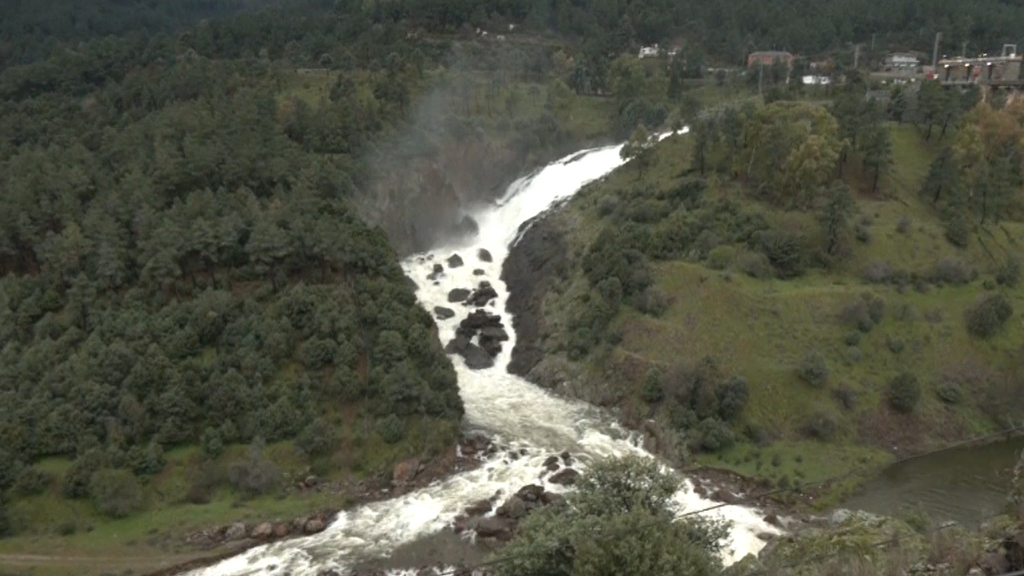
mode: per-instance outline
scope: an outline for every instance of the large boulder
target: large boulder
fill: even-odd
[[[580,473],[574,469],[570,468],[566,468],[552,475],[548,480],[552,483],[562,485],[574,485],[580,476]]]
[[[481,248],[477,252],[478,259],[484,262],[492,262],[493,258],[491,254],[487,249]]]
[[[450,268],[456,268],[461,267],[464,263],[462,258],[458,254],[454,254],[447,259],[447,263]]]
[[[505,518],[495,516],[478,519],[474,527],[479,537],[484,537],[495,538],[499,540],[509,540],[511,537],[512,520]]]
[[[448,302],[452,303],[463,302],[469,297],[471,293],[470,290],[457,288],[450,291],[448,295]]]
[[[489,499],[483,499],[469,506],[465,510],[465,515],[472,517],[481,516],[491,511],[493,507]]]
[[[510,518],[516,520],[524,518],[529,511],[526,502],[517,496],[512,496],[497,509],[496,515]]]
[[[225,539],[229,541],[235,541],[244,539],[247,535],[247,529],[245,523],[237,522],[229,526],[225,532]]]
[[[394,468],[392,478],[392,483],[397,486],[405,485],[412,481],[419,471],[420,463],[418,459],[412,458],[398,463]]]
[[[270,538],[273,534],[274,529],[272,524],[268,522],[264,522],[255,526],[251,532],[250,537],[256,539],[261,539]]]
[[[485,282],[483,282],[480,287],[476,290],[465,300],[465,305],[470,306],[481,307],[486,305],[492,300],[497,298],[498,294],[494,288]]]
[[[306,522],[303,529],[306,534],[313,534],[318,533],[324,530],[326,526],[324,520],[317,518],[312,518]]]
[[[544,492],[543,486],[532,484],[522,487],[516,494],[516,496],[527,502],[535,502],[539,501]]]
[[[478,370],[492,367],[494,363],[492,356],[479,346],[472,344],[468,344],[465,349],[461,353],[467,366],[471,369]]]
[[[557,471],[560,467],[560,460],[558,456],[550,456],[544,461],[543,465],[548,471],[553,472]]]
[[[438,306],[434,308],[434,312],[437,318],[442,320],[446,320],[454,317],[455,313],[452,309],[444,307]]]
[[[469,337],[459,334],[445,346],[445,352],[448,354],[463,354],[467,348],[467,347],[471,345]]]
[[[273,534],[275,538],[282,538],[288,536],[290,532],[290,527],[286,524],[278,524],[274,526],[274,530]]]
[[[482,269],[473,269],[473,275],[478,276],[483,276],[486,272]]]
[[[487,327],[503,327],[500,316],[488,313],[486,310],[478,309],[468,315],[460,324],[460,328],[471,333],[474,333]]]

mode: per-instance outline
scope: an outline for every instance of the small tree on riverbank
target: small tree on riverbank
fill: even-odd
[[[641,124],[633,133],[620,152],[620,157],[627,162],[633,162],[637,169],[637,178],[641,180],[652,162],[652,151],[655,139],[651,136],[646,127]]]

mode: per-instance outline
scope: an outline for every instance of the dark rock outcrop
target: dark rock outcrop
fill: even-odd
[[[554,474],[549,478],[549,482],[562,485],[571,485],[575,484],[581,474],[573,468],[566,468]]]
[[[494,516],[492,517],[482,518],[475,522],[471,523],[471,527],[476,530],[478,536],[488,538],[494,538],[504,541],[510,540],[512,536],[512,529],[514,524],[509,518]]]
[[[493,258],[491,254],[488,250],[482,248],[478,250],[477,255],[479,260],[485,262],[492,262]]]
[[[517,337],[508,372],[523,376],[527,375],[545,355],[541,340],[546,332],[543,315],[542,304],[544,296],[566,272],[569,265],[566,243],[563,234],[551,220],[542,216],[523,225],[530,227],[513,247],[504,263],[501,278],[508,284],[509,292],[507,310],[514,315],[513,326]]]
[[[485,306],[492,300],[498,298],[498,292],[487,282],[485,281],[480,283],[480,286],[469,295],[465,302],[466,306],[480,307]]]
[[[443,320],[449,319],[455,316],[454,310],[447,308],[438,306],[434,308],[434,312],[437,318]]]
[[[463,357],[467,366],[471,369],[478,370],[492,367],[494,363],[493,357],[485,350],[479,346],[469,343],[461,354]]]
[[[558,456],[549,456],[545,461],[543,465],[547,470],[553,472],[558,470],[560,466],[560,460]]]
[[[448,302],[452,303],[463,302],[470,296],[471,292],[467,289],[456,288],[450,291],[448,295]]]
[[[482,269],[474,269],[473,271],[473,275],[480,276],[484,275],[485,273],[486,272]]]
[[[460,267],[464,264],[463,260],[460,255],[454,254],[447,259],[447,263],[450,268],[456,268]]]

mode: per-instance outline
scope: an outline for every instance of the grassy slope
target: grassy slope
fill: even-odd
[[[968,336],[963,325],[964,310],[984,291],[982,283],[997,262],[987,254],[1009,254],[1024,237],[1024,224],[1007,224],[994,235],[961,251],[944,241],[942,225],[931,207],[919,201],[916,194],[936,150],[910,126],[892,126],[896,167],[881,185],[884,201],[857,195],[858,220],[870,217],[871,242],[855,244],[853,256],[836,271],[813,270],[795,281],[757,280],[738,273],[711,271],[698,262],[680,260],[655,264],[657,287],[673,299],[670,308],[658,319],[624,308],[614,323],[624,338],[612,351],[592,356],[589,379],[614,382],[614,388],[628,387],[632,393],[623,403],[624,413],[646,418],[648,408],[638,398],[642,374],[651,363],[666,365],[713,356],[725,374],[744,376],[750,384],[750,399],[739,426],[754,424],[779,440],[762,449],[745,443],[718,454],[698,456],[696,463],[727,468],[751,476],[813,480],[891,459],[891,448],[915,450],[998,428],[976,405],[984,390],[967,390],[967,400],[959,406],[943,405],[933,393],[944,372],[967,362],[999,367],[1021,349],[1024,333],[1019,311],[1024,309],[1024,287],[1010,292],[1018,313],[998,336],[984,342]],[[886,260],[895,268],[926,272],[939,258],[953,258],[973,264],[982,277],[965,287],[933,287],[927,294],[885,286],[870,286],[859,280],[862,267],[874,259]],[[595,209],[600,198],[637,185],[636,172],[628,165],[583,193],[558,215],[572,231],[571,243],[578,255],[608,220],[601,221]],[[886,318],[860,342],[864,360],[854,363],[846,360],[847,347],[842,338],[851,330],[837,321],[837,310],[867,290],[886,300]],[[644,180],[658,189],[669,189],[689,165],[688,141],[684,137],[665,140],[656,151],[656,163]],[[902,370],[918,375],[924,392],[917,410],[910,416],[896,416],[884,405],[883,396],[888,379]],[[827,389],[816,390],[796,379],[793,366],[810,350],[819,350],[827,357],[832,373]],[[827,444],[805,440],[800,432],[808,415],[819,410],[836,415],[841,428],[835,441]],[[587,286],[578,269],[561,290],[548,296],[544,313],[557,317]],[[768,221],[815,236],[819,234],[813,215],[765,209]],[[855,409],[845,412],[834,399],[832,390],[841,385],[857,392]],[[708,189],[740,199],[741,192],[723,183]],[[896,233],[897,222],[906,216],[914,222],[910,233]],[[901,337],[907,345],[900,354],[893,353],[886,342]],[[913,310],[905,317],[897,320],[897,309]],[[557,348],[557,336],[547,347]]]

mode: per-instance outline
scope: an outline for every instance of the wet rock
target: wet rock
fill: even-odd
[[[434,308],[434,312],[437,318],[442,320],[446,320],[451,318],[455,316],[455,312],[451,309],[443,307],[438,306]]]
[[[278,524],[274,526],[273,534],[275,538],[282,538],[288,536],[290,532],[290,528],[285,524]]]
[[[460,329],[470,334],[474,334],[483,329],[489,327],[503,328],[500,316],[488,313],[485,309],[477,309],[466,317],[460,324]]]
[[[544,492],[540,498],[540,503],[543,505],[558,505],[564,501],[564,497],[558,494],[550,492]]]
[[[772,512],[764,517],[764,521],[769,524],[777,527],[781,527],[781,523],[777,515]]]
[[[470,343],[466,347],[460,354],[464,359],[467,367],[474,370],[484,369],[492,367],[494,363],[493,357],[489,353],[479,346]]]
[[[235,541],[244,539],[247,535],[247,529],[245,523],[237,522],[229,526],[225,532],[224,538],[229,541]]]
[[[517,496],[512,496],[496,510],[496,515],[510,518],[516,520],[524,518],[528,512],[527,503],[522,499]]]
[[[560,460],[558,456],[550,456],[544,461],[543,465],[547,470],[552,472],[557,471],[560,466]]]
[[[444,268],[442,264],[438,263],[434,263],[432,268],[432,272],[436,275],[443,274],[444,272]]]
[[[982,556],[978,561],[977,564],[984,572],[988,576],[1000,575],[1010,571],[1010,563],[1004,554],[993,552]]]
[[[486,282],[482,282],[480,287],[471,293],[465,301],[465,305],[480,307],[484,306],[493,299],[497,298],[498,294],[496,290]]]
[[[308,520],[304,526],[303,531],[307,534],[313,534],[321,532],[326,528],[325,523],[322,519],[316,518]]]
[[[740,498],[728,490],[724,489],[718,489],[712,496],[713,499],[727,504],[737,504],[740,502]]]
[[[516,496],[527,502],[537,502],[545,492],[543,486],[532,484],[522,487],[517,491]]]
[[[469,506],[465,510],[465,514],[471,517],[477,516],[481,516],[489,512],[493,509],[492,503],[487,499],[483,499]]]
[[[471,294],[470,290],[466,289],[454,289],[449,292],[448,297],[448,302],[452,303],[463,302],[467,300]]]
[[[462,258],[458,254],[454,254],[447,259],[447,263],[450,268],[456,268],[461,267],[464,263]]]
[[[479,224],[471,217],[465,215],[454,228],[454,232],[459,236],[464,237],[469,237],[477,235],[479,232]]]
[[[495,516],[495,517],[480,518],[475,524],[475,529],[479,537],[484,537],[495,538],[499,540],[507,540],[511,539],[511,533],[512,523],[509,519]]]
[[[488,250],[482,248],[478,250],[477,255],[478,259],[484,262],[492,262],[493,258],[491,254]]]
[[[254,527],[250,535],[251,538],[258,539],[263,539],[271,537],[273,534],[273,528],[272,524],[268,522],[258,524]]]
[[[481,339],[485,338],[497,341],[505,341],[509,340],[509,336],[505,330],[498,326],[486,326],[480,330],[480,335]]]
[[[471,345],[469,338],[462,335],[458,335],[445,346],[445,352],[448,354],[463,354],[467,348],[467,347]]]
[[[485,274],[485,271],[482,269],[474,269],[473,271],[473,275],[477,276],[481,276]]]
[[[470,522],[470,518],[464,515],[459,515],[454,518],[452,528],[455,533],[459,534],[471,528]]]
[[[419,470],[420,463],[418,459],[412,458],[398,463],[395,467],[393,471],[392,481],[393,485],[398,486],[406,485],[414,479]]]
[[[571,485],[575,484],[580,475],[580,473],[574,469],[570,468],[566,468],[554,474],[549,478],[549,482],[561,485]]]

